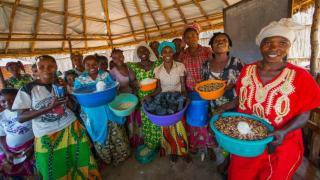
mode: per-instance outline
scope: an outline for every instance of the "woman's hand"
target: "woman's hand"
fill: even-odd
[[[236,85],[232,83],[228,83],[230,84],[227,84],[225,89],[226,91],[229,90],[233,89],[235,86]]]
[[[68,97],[67,96],[63,98],[59,98],[58,100],[58,98],[54,96],[52,100],[52,102],[48,108],[48,109],[52,109],[60,105],[65,105],[68,101]]]
[[[15,154],[11,152],[7,151],[5,152],[6,160],[7,162],[11,164],[13,163],[13,160],[15,156]]]
[[[285,137],[287,133],[288,132],[286,132],[282,130],[279,130],[275,131],[269,134],[268,136],[270,137],[274,137],[274,139],[271,143],[276,146],[278,146],[282,144]]]

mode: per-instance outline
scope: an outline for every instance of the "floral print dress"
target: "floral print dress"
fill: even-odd
[[[141,108],[141,110],[142,130],[144,138],[144,142],[146,146],[150,149],[156,149],[160,144],[160,139],[162,134],[161,132],[161,128],[150,121],[143,111]],[[162,61],[155,61],[153,64],[152,69],[148,71],[146,71],[143,69],[139,67],[137,63],[128,63],[129,68],[134,72],[137,80],[140,81],[146,78],[153,78],[154,76],[154,68],[160,65]],[[144,92],[140,90],[138,90],[137,95],[140,101],[143,97],[144,97],[152,93],[152,91]]]

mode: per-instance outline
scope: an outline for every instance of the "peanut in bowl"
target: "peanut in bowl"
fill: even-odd
[[[220,98],[224,93],[227,82],[223,80],[208,80],[197,84],[195,87],[195,89],[199,94],[202,99],[209,100],[214,100]]]
[[[221,118],[219,115],[214,115],[210,121],[210,127],[214,133],[217,141],[220,146],[224,149],[232,154],[235,154],[239,156],[248,157],[253,157],[258,156],[263,153],[266,148],[267,144],[273,141],[273,137],[266,136],[268,133],[274,131],[273,127],[268,123],[264,120],[258,117],[251,115],[241,113],[233,112],[226,112],[221,114]],[[250,130],[255,132],[256,136],[252,135],[253,134],[240,135],[240,133],[236,133],[233,131],[237,131],[237,126],[229,127],[228,128],[218,127],[219,126],[230,126],[230,124],[223,124],[221,120],[229,120],[238,118],[239,117],[243,117],[238,122],[247,120],[252,121],[249,125],[253,125],[254,120],[255,121],[254,125],[255,127]],[[260,127],[265,127],[266,129],[262,128]],[[221,129],[222,131],[218,130]]]

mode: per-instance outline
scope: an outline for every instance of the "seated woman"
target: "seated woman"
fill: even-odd
[[[37,63],[39,78],[33,82],[28,84],[19,90],[14,102],[12,109],[18,110],[18,119],[21,124],[32,120],[32,127],[35,138],[35,157],[37,170],[43,179],[76,179],[80,178],[85,179],[101,179],[99,172],[97,170],[97,166],[90,150],[90,147],[86,133],[74,114],[69,108],[70,104],[67,97],[62,97],[58,99],[54,90],[56,78],[57,65],[55,60],[52,56],[44,55],[37,58]]]
[[[186,88],[185,83],[185,75],[186,71],[183,64],[174,60],[175,47],[174,43],[165,41],[160,44],[158,50],[160,55],[164,62],[159,66],[154,69],[155,76],[158,80],[158,90],[152,95],[162,92],[178,91],[187,96]],[[177,157],[181,156],[185,158],[189,161],[188,150],[188,142],[187,135],[184,122],[182,120],[171,126],[161,126],[162,135],[161,139],[161,146],[164,150],[165,154],[170,155],[170,161],[175,162],[177,161]]]
[[[5,82],[5,86],[9,88],[12,88],[19,89],[33,80],[32,76],[28,74],[21,74],[21,70],[23,70],[25,72],[23,64],[19,61],[17,62],[8,62],[6,65],[6,69],[12,76],[8,79]]]
[[[210,39],[209,44],[211,47],[213,52],[212,56],[208,60],[203,63],[201,70],[201,75],[203,80],[207,80],[211,79],[216,80],[223,80],[227,81],[227,86],[224,93],[222,97],[212,101],[210,101],[211,111],[212,114],[216,113],[219,111],[218,107],[224,104],[233,100],[236,96],[235,89],[235,85],[238,78],[241,70],[243,66],[243,64],[239,58],[229,56],[232,45],[232,41],[228,35],[229,34],[217,32],[219,33],[214,33],[212,38]],[[226,152],[219,148],[214,148],[215,153],[216,157],[216,163],[220,172],[226,167],[227,162],[222,154],[226,155]],[[221,163],[226,162],[223,164]]]
[[[4,176],[9,177],[9,176],[13,177],[17,176],[22,177],[32,177],[34,174],[34,164],[33,151],[34,153],[33,143],[34,137],[32,129],[32,122],[19,123],[17,119],[17,111],[13,111],[12,108],[13,103],[18,91],[17,89],[5,88],[0,91],[0,103],[5,109],[0,115],[0,168],[4,175]],[[21,162],[18,162],[19,159],[22,159]]]
[[[119,92],[122,93],[134,93],[135,91],[135,87],[134,83],[136,79],[134,74],[132,71],[124,61],[123,51],[119,49],[113,49],[111,54],[112,60],[113,61],[115,65],[110,71],[110,73],[114,79],[116,79],[119,83]],[[137,108],[131,115],[127,117],[127,123],[126,121],[127,130],[131,147],[135,149],[140,145],[143,143],[143,139],[141,129],[141,117],[140,110]]]
[[[97,152],[100,157],[105,163],[110,164],[117,165],[127,159],[130,155],[130,148],[128,138],[123,124],[119,124],[115,122],[123,122],[122,117],[118,117],[114,115],[107,104],[97,107],[88,108],[86,107],[81,107],[86,117],[83,118],[86,128],[94,143],[95,148]],[[85,57],[83,63],[85,67],[84,73],[77,78],[74,83],[74,88],[76,89],[87,86],[96,85],[99,81],[103,81],[106,85],[115,83],[109,73],[98,69],[99,67],[99,63],[95,56],[90,55]]]
[[[294,41],[295,37],[295,29],[303,27],[287,19],[282,19],[278,22],[273,22],[262,29],[256,39],[256,44],[260,46],[260,51],[262,56],[262,60],[245,66],[242,70],[236,85],[236,89],[238,96],[235,100],[220,107],[224,110],[237,107],[239,112],[255,115],[262,118],[273,126],[275,131],[269,135],[275,138],[272,144],[275,148],[268,148],[260,156],[248,158],[232,155],[228,174],[229,179],[244,179],[248,180],[265,179],[291,179],[294,174],[302,162],[304,149],[301,129],[307,122],[310,114],[310,110],[320,106],[320,88],[310,74],[305,70],[292,64],[288,63],[285,59],[289,52],[290,47]]]

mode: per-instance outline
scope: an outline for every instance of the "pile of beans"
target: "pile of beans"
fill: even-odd
[[[266,126],[259,122],[245,117],[237,116],[233,116],[235,117],[225,117],[221,118],[215,122],[215,127],[222,133],[231,137],[243,140],[257,140],[264,139],[268,134],[268,130]],[[239,122],[244,122],[248,123],[252,131],[248,134],[242,134],[238,131],[237,126]]]
[[[217,90],[224,86],[224,84],[222,83],[211,83],[209,84],[204,85],[200,87],[199,86],[199,90],[203,92],[209,92]]]

